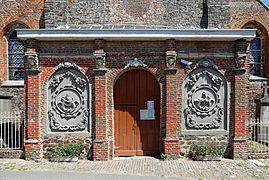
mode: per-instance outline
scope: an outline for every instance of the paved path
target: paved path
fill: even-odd
[[[124,175],[112,174],[99,174],[85,173],[65,172],[45,171],[11,171],[13,172],[7,171],[0,171],[0,180],[139,180],[181,180],[181,178],[171,177],[165,177],[145,176]]]
[[[2,178],[1,174],[11,174],[21,172],[27,173],[30,172],[38,172],[38,171],[59,173],[63,172],[76,173],[81,173],[86,176],[86,174],[99,175],[111,174],[112,175],[128,175],[162,177],[176,177],[182,179],[255,179],[269,179],[269,160],[260,160],[267,165],[263,167],[259,167],[249,160],[236,160],[224,159],[219,162],[210,162],[194,161],[187,159],[183,159],[167,161],[160,161],[159,159],[149,158],[142,159],[138,158],[130,158],[128,159],[120,159],[111,161],[97,162],[84,160],[80,160],[75,163],[54,163],[44,160],[38,162],[15,159],[0,159],[0,179]]]

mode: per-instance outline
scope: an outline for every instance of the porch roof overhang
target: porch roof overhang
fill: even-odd
[[[256,29],[130,29],[132,30],[126,29],[16,29],[18,37],[23,40],[30,39],[34,39],[42,41],[57,41],[61,40],[68,41],[75,41],[86,40],[103,39],[109,41],[163,41],[167,39],[174,39],[180,41],[234,41],[240,39],[244,39],[248,41],[252,40],[256,35]]]

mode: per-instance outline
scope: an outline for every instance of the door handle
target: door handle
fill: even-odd
[[[136,126],[137,125],[133,125],[132,128],[132,130],[135,130]]]

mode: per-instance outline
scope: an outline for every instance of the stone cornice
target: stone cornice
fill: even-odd
[[[70,29],[15,29],[18,33],[18,37],[23,40],[30,39],[34,39],[42,41],[51,41],[64,40],[68,41],[70,40],[74,41],[83,40],[92,40],[97,39],[112,40],[127,41],[125,40],[138,41],[160,41],[170,39],[174,39],[180,41],[234,41],[240,39],[244,39],[248,41],[252,40],[256,35],[256,29],[134,29],[130,30],[126,29]]]

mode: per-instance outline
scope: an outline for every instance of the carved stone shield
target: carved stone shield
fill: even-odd
[[[90,90],[89,83],[87,79],[83,73],[79,71],[79,67],[73,63],[69,62],[64,62],[59,65],[55,73],[49,78],[48,85],[48,90],[47,103],[48,107],[47,114],[49,123],[48,130],[50,132],[61,132],[88,131],[90,130],[89,125],[89,105],[90,95],[89,97]]]
[[[182,103],[183,109],[183,130],[227,130],[227,82],[223,75],[218,71],[216,66],[210,61],[202,60],[198,64],[192,72],[187,75],[183,83],[183,99]]]

